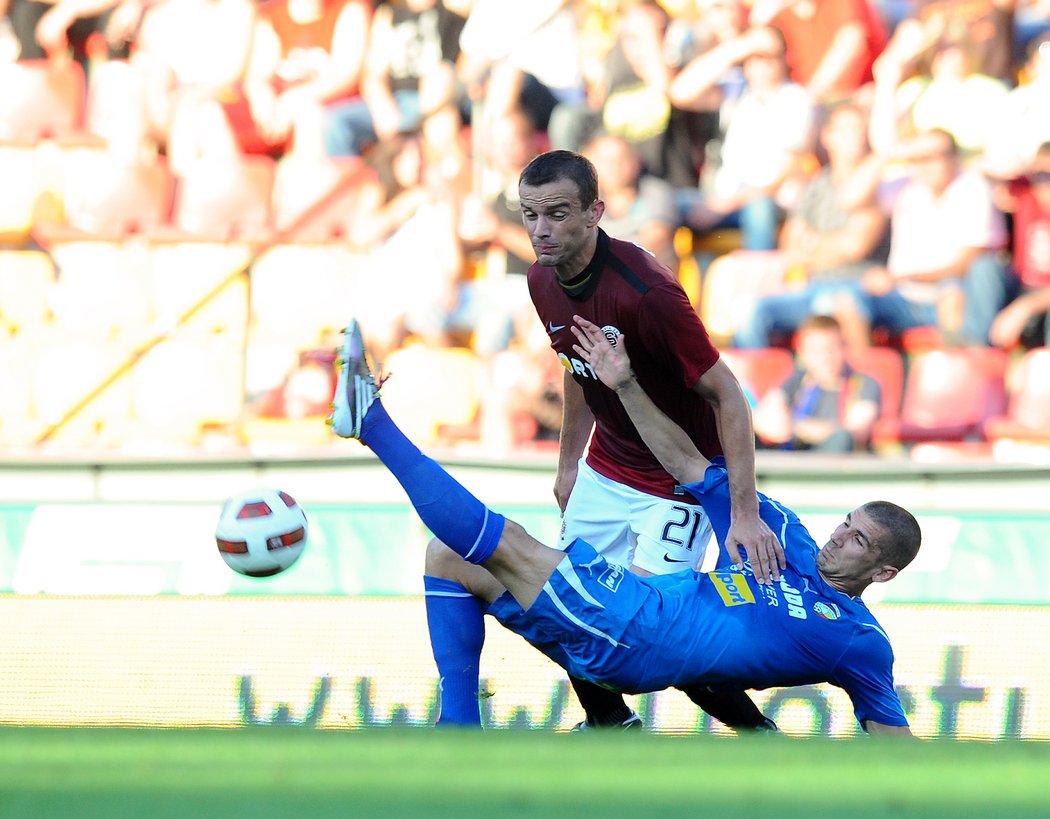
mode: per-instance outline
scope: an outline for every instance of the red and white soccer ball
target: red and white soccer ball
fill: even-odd
[[[229,567],[243,575],[259,578],[278,574],[293,565],[302,553],[308,541],[308,522],[303,509],[287,492],[271,488],[257,488],[234,495],[225,502],[217,524],[215,535],[219,552]]]

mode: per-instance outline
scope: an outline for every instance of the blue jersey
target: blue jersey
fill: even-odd
[[[699,684],[730,689],[780,687],[828,682],[843,688],[851,698],[857,719],[897,726],[908,725],[892,680],[893,653],[887,635],[861,600],[830,587],[816,569],[817,544],[793,512],[759,492],[761,517],[780,539],[788,561],[778,585],[758,585],[749,566],[734,571],[724,545],[730,522],[728,475],[722,467],[709,467],[703,482],[684,487],[702,503],[713,525],[720,548],[718,567],[707,575],[690,571],[644,579],[609,564],[582,540],[574,542],[529,611],[524,613],[509,595],[504,595],[489,609],[503,624],[522,635],[572,674],[631,694]]]

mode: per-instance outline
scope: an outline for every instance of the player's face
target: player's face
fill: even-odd
[[[565,179],[538,186],[521,185],[519,190],[523,222],[528,232],[539,262],[543,266],[555,268],[558,275],[563,280],[573,277],[585,268],[593,256],[597,234],[597,224],[604,210],[604,203],[599,199],[587,204],[581,204],[577,187],[571,180]]]
[[[817,568],[828,581],[845,581],[849,586],[858,581],[866,583],[883,567],[882,558],[876,542],[881,532],[862,507],[847,515],[845,521],[838,526],[817,556]]]

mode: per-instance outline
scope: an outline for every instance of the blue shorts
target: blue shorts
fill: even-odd
[[[566,557],[560,562],[527,612],[506,592],[487,609],[501,624],[523,637],[577,679],[584,679],[624,693],[644,693],[694,681],[705,665],[691,649],[696,648],[686,633],[677,634],[676,623],[686,632],[691,620],[686,611],[696,612],[704,575],[691,570],[655,577],[640,578],[621,567],[607,562],[587,542],[577,539],[566,548]]]

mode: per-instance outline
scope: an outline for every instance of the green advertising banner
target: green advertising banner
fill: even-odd
[[[0,504],[0,593],[82,595],[259,595],[374,596],[420,594],[427,532],[409,505],[400,503],[351,505],[315,503],[308,506],[309,545],[292,569],[272,578],[252,579],[235,574],[219,558],[213,535],[218,510],[214,505],[195,503],[68,503]],[[917,515],[924,532],[923,546],[917,561],[891,583],[872,586],[865,598],[871,602],[1015,605],[1050,604],[1050,592],[1042,579],[1050,575],[1050,514],[931,512]],[[518,521],[543,542],[555,543],[561,521],[552,506],[499,506],[497,510]],[[820,542],[841,520],[841,512],[802,508],[799,514]]]

